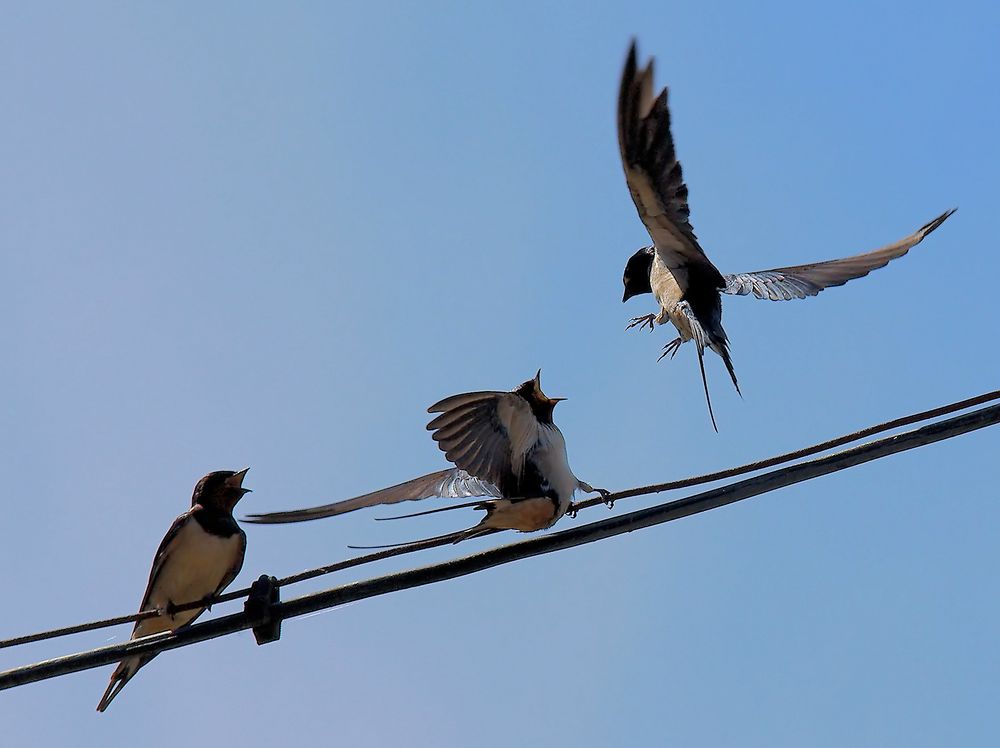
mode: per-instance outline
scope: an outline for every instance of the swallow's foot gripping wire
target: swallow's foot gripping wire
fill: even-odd
[[[602,498],[605,505],[610,509],[614,508],[615,501],[613,497],[611,492],[605,489],[597,488],[593,490],[600,494]]]

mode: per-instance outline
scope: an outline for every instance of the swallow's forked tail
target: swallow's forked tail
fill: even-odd
[[[376,517],[375,521],[388,521],[401,519],[405,519],[433,514],[467,508],[474,508],[483,510],[489,512],[490,506],[490,500],[486,499],[462,503],[439,508],[400,515],[395,515],[387,517]]]
[[[711,345],[712,349],[717,352],[723,360],[736,390],[740,397],[742,396],[735,373],[728,346],[728,341],[724,336],[720,343],[712,342]]]
[[[113,700],[140,668],[149,661],[150,657],[131,657],[120,662],[112,674],[109,684],[97,707],[97,712],[104,712]]]
[[[710,396],[704,364],[704,350],[708,346],[722,358],[738,394],[742,397],[728,347],[728,339],[721,324],[721,303],[716,305],[715,313],[711,315],[710,326],[706,328],[687,302],[682,302],[677,306],[686,316],[697,351],[699,366],[708,408],[714,431],[718,431]]]
[[[385,521],[410,518],[466,508],[474,508],[487,511],[487,516],[481,522],[474,526],[463,530],[406,542],[384,545],[361,546],[357,545],[349,545],[348,548],[358,550],[370,550],[387,549],[411,546],[440,541],[449,541],[453,544],[484,534],[494,528],[484,525],[489,518],[491,506],[489,500],[479,500],[440,508],[407,514],[376,518],[377,521]]]
[[[380,550],[406,547],[441,541],[448,541],[452,544],[456,544],[464,540],[479,536],[493,529],[477,524],[476,526],[463,530],[406,542],[382,545],[347,545],[350,550]]]
[[[713,427],[717,434],[718,430],[711,401],[704,364],[704,347],[699,340],[697,347],[697,353],[699,366],[708,408]]]

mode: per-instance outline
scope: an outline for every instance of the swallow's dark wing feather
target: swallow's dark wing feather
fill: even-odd
[[[687,290],[689,276],[696,275],[699,281],[720,289],[724,284],[722,276],[705,255],[698,242],[689,220],[688,192],[675,151],[670,126],[670,114],[667,102],[668,92],[665,87],[654,99],[653,94],[654,68],[652,58],[644,69],[638,70],[636,46],[633,41],[622,75],[618,101],[618,130],[620,150],[627,183],[638,212],[652,239],[657,253],[666,266],[675,274],[683,292]]]
[[[145,591],[139,609],[140,613],[146,610],[154,583],[170,555],[172,543],[182,528],[190,521],[195,521],[192,516],[195,508],[192,508],[177,517],[163,538],[156,552]]]
[[[427,428],[433,432],[432,437],[449,460],[472,476],[496,486],[503,497],[517,496],[526,452],[536,443],[539,433],[539,424],[526,400],[515,393],[489,391],[466,393],[447,398],[430,407],[427,411],[440,414],[429,423]]]
[[[737,295],[752,293],[758,298],[775,301],[806,298],[815,295],[827,288],[842,285],[851,280],[862,277],[904,255],[938,227],[953,213],[953,209],[942,214],[912,234],[892,244],[873,251],[841,259],[755,272],[726,275],[725,293]]]
[[[155,554],[146,589],[139,607],[139,612],[147,611],[151,590],[171,552],[171,546],[181,529],[190,521],[193,521],[193,507],[176,518],[162,540]],[[118,665],[112,675],[108,686],[97,707],[97,711],[104,712],[111,702],[143,665],[155,657],[154,653],[123,659]],[[137,621],[133,630],[133,638],[139,628],[142,621]]]
[[[342,514],[366,507],[435,497],[450,498],[463,498],[483,496],[497,497],[500,493],[495,486],[471,476],[464,470],[452,468],[425,475],[406,482],[356,497],[312,508],[262,514],[249,515],[244,521],[262,524],[300,522]]]

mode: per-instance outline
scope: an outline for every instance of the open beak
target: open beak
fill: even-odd
[[[553,404],[568,399],[563,397],[555,398],[549,398],[541,391],[540,380],[541,369],[539,369],[535,375],[534,382],[538,396],[544,400]]]
[[[244,494],[252,492],[252,489],[244,488],[242,486],[242,482],[250,468],[248,467],[237,472],[232,476],[226,479],[226,484],[228,487],[240,489]]]

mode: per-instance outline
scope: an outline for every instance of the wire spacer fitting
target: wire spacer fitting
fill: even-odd
[[[280,640],[281,626],[281,618],[273,615],[273,606],[280,602],[279,587],[277,583],[277,578],[265,574],[260,576],[251,586],[249,594],[244,605],[244,612],[252,620],[263,619],[262,623],[253,626],[252,630],[257,644],[261,645]]]

